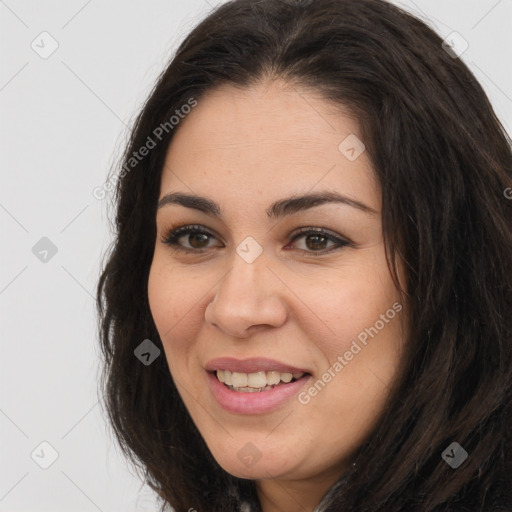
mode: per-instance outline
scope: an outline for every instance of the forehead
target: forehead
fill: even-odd
[[[168,149],[161,181],[161,196],[171,191],[185,191],[217,198],[224,201],[248,202],[255,206],[261,201],[262,206],[285,195],[330,189],[366,201],[376,209],[380,209],[380,191],[365,150],[354,160],[354,152],[346,153],[347,146],[354,146],[357,153],[363,148],[357,120],[343,112],[342,108],[326,101],[312,91],[279,81],[272,81],[243,89],[227,86],[222,86],[205,94],[194,109],[181,121]]]

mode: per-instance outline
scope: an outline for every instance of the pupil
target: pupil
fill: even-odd
[[[189,242],[192,247],[197,248],[201,248],[203,247],[200,242],[202,238],[202,241],[207,241],[209,236],[201,233],[196,233],[194,234],[190,234],[189,237]],[[199,239],[199,243],[197,245],[197,243]]]
[[[319,248],[324,248],[322,247],[318,247],[319,245],[321,246],[325,243],[326,239],[325,235],[319,234],[315,234],[313,235],[308,235],[306,238],[306,244],[310,249]],[[310,245],[309,241],[314,240]]]

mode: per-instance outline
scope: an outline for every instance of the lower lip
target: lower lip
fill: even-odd
[[[293,396],[297,395],[299,391],[306,383],[309,379],[310,375],[306,375],[296,381],[280,385],[266,391],[254,392],[240,392],[231,390],[218,380],[215,373],[207,372],[210,389],[213,395],[221,407],[227,411],[232,413],[243,414],[260,414],[272,411],[282,405]]]

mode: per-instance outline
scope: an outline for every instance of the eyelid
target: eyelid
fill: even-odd
[[[293,241],[299,236],[304,234],[313,233],[318,233],[323,234],[339,241],[344,242],[348,244],[352,243],[348,238],[336,233],[332,231],[327,228],[312,226],[304,226],[293,231],[291,235]]]
[[[194,232],[204,234],[214,238],[219,239],[215,231],[208,229],[201,225],[193,224],[194,225],[185,224],[177,227],[172,227],[164,232],[160,240],[163,243],[172,246],[174,245],[169,241],[172,239],[176,240],[182,236],[189,234],[190,232]],[[202,250],[196,249],[191,249],[175,244],[178,249],[188,250],[194,252],[199,252]]]

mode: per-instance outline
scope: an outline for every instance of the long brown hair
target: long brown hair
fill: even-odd
[[[237,509],[236,501],[225,489],[232,488],[258,508],[254,482],[233,477],[216,463],[191,419],[173,382],[164,356],[145,367],[134,355],[134,349],[147,338],[164,351],[148,305],[147,285],[156,234],[155,217],[163,163],[169,143],[180,124],[153,133],[180,108],[223,83],[247,87],[265,78],[280,78],[318,91],[324,98],[349,109],[358,118],[366,147],[382,191],[382,225],[390,269],[396,277],[396,256],[405,262],[410,330],[405,351],[403,371],[376,430],[361,447],[356,468],[346,475],[326,511],[417,512],[511,510],[512,275],[512,202],[504,191],[512,186],[512,144],[480,85],[463,62],[443,49],[441,38],[417,18],[382,0],[232,0],[218,7],[187,36],[156,84],[135,123],[117,174],[115,236],[97,287],[100,342],[105,363],[102,381],[107,413],[121,447],[164,501],[180,511],[225,512]],[[455,470],[443,459],[442,454],[455,441],[469,454],[467,460]],[[134,166],[133,153],[148,143],[148,136],[157,144]]]

